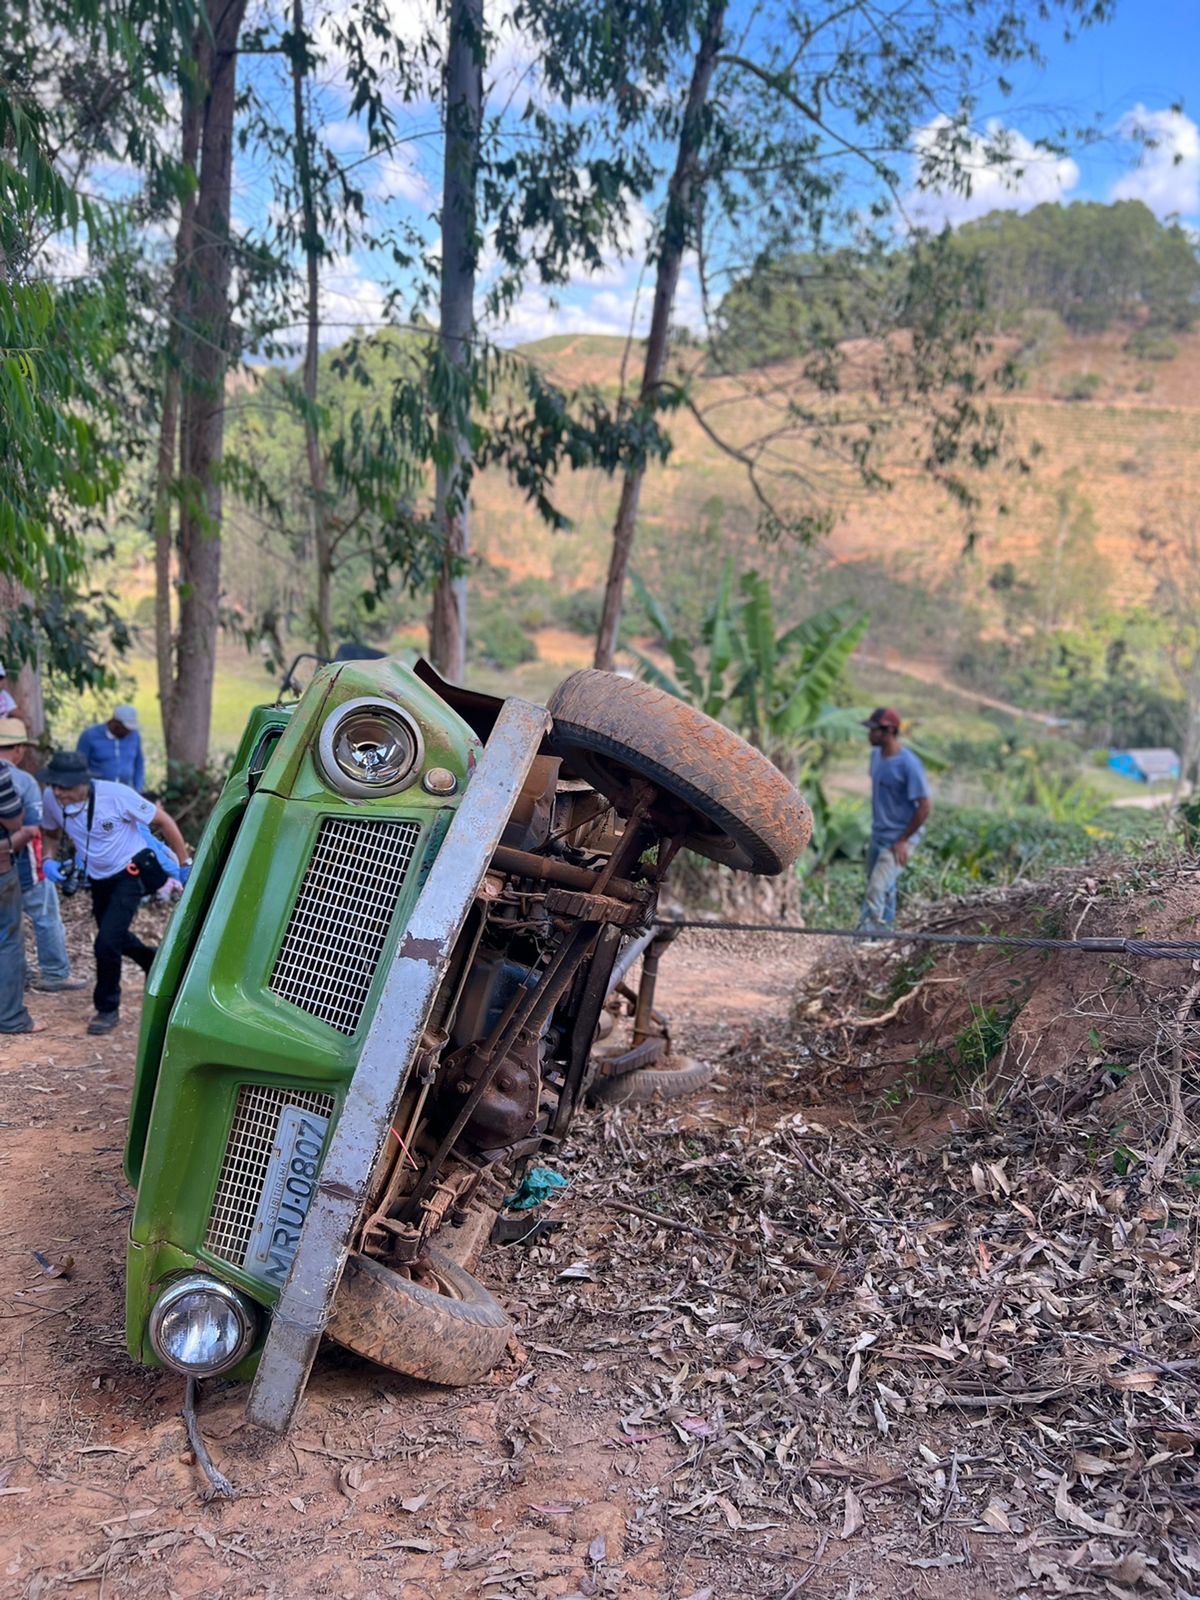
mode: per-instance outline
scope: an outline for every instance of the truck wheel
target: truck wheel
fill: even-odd
[[[670,1057],[661,1065],[632,1071],[615,1078],[597,1077],[589,1091],[596,1101],[608,1105],[648,1104],[657,1101],[673,1101],[685,1098],[703,1089],[715,1078],[717,1070],[713,1064],[684,1057]]]
[[[512,1328],[510,1317],[484,1287],[441,1249],[431,1246],[428,1252],[437,1291],[397,1273],[370,1257],[356,1253],[349,1258],[326,1332],[336,1342],[392,1370],[431,1382],[459,1386],[481,1382],[503,1357]]]
[[[808,843],[812,824],[811,811],[790,782],[760,751],[695,708],[652,685],[589,668],[571,675],[555,691],[548,704],[554,721],[549,743],[576,773],[627,812],[631,807],[633,776],[646,778],[685,810],[682,822],[687,847],[726,866],[761,874],[778,874],[791,865]],[[678,831],[679,816],[671,817],[669,804],[655,818],[668,831]]]

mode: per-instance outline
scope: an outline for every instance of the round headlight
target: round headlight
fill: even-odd
[[[252,1348],[257,1330],[257,1316],[253,1305],[235,1290],[216,1279],[196,1273],[173,1281],[162,1293],[151,1310],[148,1333],[152,1347],[165,1366],[190,1376],[206,1376],[225,1372],[238,1364]]]
[[[394,792],[407,786],[423,759],[423,743],[417,723],[398,707],[365,698],[344,703],[327,720],[319,737],[318,754],[325,775],[336,788],[349,795],[370,797]]]

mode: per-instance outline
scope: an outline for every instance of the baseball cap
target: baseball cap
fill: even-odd
[[[0,748],[22,744],[28,742],[28,735],[25,725],[21,719],[14,717],[2,717],[0,721]]]
[[[139,722],[137,710],[132,704],[120,704],[115,707],[112,714],[113,720],[119,721],[128,729],[137,729]]]
[[[898,731],[901,726],[901,720],[898,712],[893,709],[885,707],[879,707],[872,711],[869,717],[862,725],[868,728],[881,727],[891,727]]]

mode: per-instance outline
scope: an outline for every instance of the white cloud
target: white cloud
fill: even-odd
[[[1073,159],[1043,151],[1016,129],[1009,129],[993,118],[982,133],[959,129],[944,115],[915,132],[912,140],[915,154],[913,183],[904,200],[905,217],[915,225],[936,230],[948,222],[954,226],[998,210],[1027,211],[1040,204],[1059,202],[1079,183],[1080,169]],[[967,193],[948,184],[946,166],[951,156],[967,178]]]
[[[383,153],[375,160],[365,162],[363,166],[363,180],[370,198],[386,201],[398,198],[419,206],[432,207],[435,202],[435,196],[429,183],[419,169],[413,156],[406,150]]]
[[[1109,193],[1112,200],[1141,200],[1160,218],[1172,215],[1194,216],[1200,213],[1200,130],[1195,121],[1180,112],[1168,109],[1153,111],[1139,105],[1120,120],[1117,131],[1125,139],[1137,142],[1142,147],[1138,166],[1116,182]]]
[[[519,110],[525,101],[540,93],[539,52],[535,41],[513,22],[511,0],[485,0],[485,19],[493,37],[486,73],[488,100],[494,107],[506,101]],[[411,63],[416,60],[425,39],[445,40],[445,15],[436,0],[384,0],[387,25],[401,53]],[[331,0],[320,15],[315,30],[319,51],[335,85],[344,89],[349,57],[337,34],[354,9],[353,0]],[[435,100],[438,90],[437,68],[429,67],[418,74],[424,81],[415,103],[420,109]],[[397,110],[402,101],[396,98],[392,108]]]
[[[334,258],[322,272],[320,302],[323,345],[336,345],[349,338],[357,324],[369,331],[384,319],[385,292],[378,280],[371,276],[363,262],[358,257],[341,255]]]
[[[327,122],[321,130],[321,137],[328,147],[337,154],[349,154],[365,151],[367,142],[367,131],[364,124],[350,120],[338,119]]]
[[[540,285],[526,286],[503,325],[489,330],[499,343],[510,346],[556,335],[586,333],[642,337],[648,332],[653,303],[654,273],[642,275],[639,261],[626,262],[621,275],[605,273],[596,278],[579,277],[553,294]],[[703,319],[699,285],[694,262],[687,262],[680,276],[672,322],[702,333]]]

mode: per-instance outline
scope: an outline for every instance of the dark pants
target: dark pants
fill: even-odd
[[[93,913],[98,929],[94,944],[97,979],[94,992],[94,1006],[97,1013],[111,1013],[119,1010],[121,989],[121,962],[123,954],[129,956],[144,972],[148,972],[156,951],[132,934],[130,928],[142,899],[139,877],[123,871],[108,878],[91,882]]]

